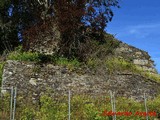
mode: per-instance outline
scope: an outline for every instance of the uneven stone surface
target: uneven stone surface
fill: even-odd
[[[60,40],[60,33],[57,29],[57,27],[54,23],[53,25],[51,23],[51,26],[53,26],[55,27],[52,27],[51,31],[48,31],[44,29],[43,33],[41,30],[39,33],[39,35],[35,36],[33,43],[32,41],[28,41],[29,45],[29,51],[36,52],[47,55],[52,55],[56,52],[57,52],[59,48],[58,47],[58,43]]]
[[[115,53],[115,55],[120,56],[128,60],[134,64],[139,66],[146,71],[148,71],[152,73],[157,73],[157,70],[155,68],[154,62],[148,54],[148,53],[144,51],[127,44],[115,39],[113,39],[120,43],[118,48],[116,48]],[[60,32],[56,29],[56,25],[53,30],[53,35],[46,35],[45,31],[40,37],[39,37],[35,40],[36,42],[36,44],[31,44],[30,51],[37,52],[48,55],[52,55],[60,49],[56,46],[58,46],[58,42],[60,39]]]
[[[116,39],[113,39],[119,43],[119,45],[116,49],[115,51],[115,55],[120,56],[128,60],[134,64],[139,66],[143,69],[152,73],[157,73],[157,70],[155,68],[154,62],[148,54],[148,53],[144,51],[132,46],[122,42]],[[59,50],[58,46],[58,42],[59,42],[61,38],[60,37],[60,33],[57,28],[56,25],[57,24],[53,24],[54,28],[53,26],[51,33],[49,33],[46,31],[40,32],[40,35],[36,36],[33,43],[32,42],[28,42],[30,43],[29,51],[37,52],[43,54],[48,55],[52,55],[58,51]],[[110,34],[106,34],[106,36],[108,35]]]
[[[6,87],[17,86],[18,90],[18,95],[21,95],[26,96],[30,93],[32,94],[33,98],[34,99],[38,99],[38,97],[48,91],[50,92],[52,96],[63,95],[68,93],[68,90],[72,90],[72,94],[87,94],[95,96],[101,95],[108,95],[108,91],[110,90],[115,91],[117,96],[124,96],[135,99],[139,100],[143,99],[143,95],[144,91],[147,94],[148,98],[152,98],[157,95],[160,91],[160,84],[152,80],[145,78],[142,76],[134,74],[118,73],[113,74],[115,75],[109,75],[105,74],[104,76],[100,76],[91,74],[75,72],[69,72],[68,68],[57,66],[55,66],[51,64],[47,64],[39,65],[32,63],[14,61],[8,60],[4,68],[3,76],[3,80],[2,87]]]
[[[120,56],[128,60],[134,64],[139,66],[146,71],[148,71],[152,73],[157,73],[157,69],[156,71],[155,67],[153,59],[152,61],[151,58],[148,53],[144,51],[129,45],[122,42],[118,45],[120,46],[115,50],[115,54],[118,56]]]

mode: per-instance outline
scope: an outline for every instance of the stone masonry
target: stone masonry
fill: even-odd
[[[142,100],[143,99],[143,95],[144,91],[147,94],[148,98],[152,98],[159,94],[160,90],[160,83],[158,83],[150,79],[145,78],[142,76],[134,74],[115,73],[114,75],[110,76],[106,73],[105,76],[99,76],[92,74],[87,74],[87,72],[83,71],[83,73],[77,72],[69,72],[68,68],[57,66],[55,66],[51,64],[48,64],[38,65],[34,63],[30,63],[14,61],[8,60],[4,68],[3,75],[3,80],[2,87],[7,87],[16,86],[18,89],[18,96],[25,96],[29,94],[27,93],[31,93],[33,97],[33,99],[37,99],[40,95],[45,94],[45,91],[50,91],[52,96],[60,95],[64,95],[68,93],[68,90],[72,90],[72,94],[86,94],[96,96],[100,95],[103,96],[109,95],[108,92],[110,90],[115,91],[117,96],[123,96],[131,98],[138,100]]]
[[[154,61],[152,60],[151,59],[147,52],[144,51],[129,45],[125,43],[122,42],[118,45],[120,46],[116,49],[115,54],[124,58],[128,60],[134,64],[140,66],[143,70],[148,71],[151,73],[156,73],[157,75],[157,70],[155,68]]]

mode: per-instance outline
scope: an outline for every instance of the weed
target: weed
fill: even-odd
[[[79,67],[80,67],[80,63],[76,58],[72,59],[68,59],[63,57],[58,57],[60,58],[55,58],[55,63],[58,65],[65,66],[66,67],[71,71]]]
[[[106,60],[106,66],[110,74],[111,73],[112,73],[116,71],[124,71],[137,72],[137,70],[136,66],[132,63],[127,61],[122,58],[110,58]]]
[[[1,87],[2,79],[3,69],[5,62],[1,62],[0,65],[0,85]]]
[[[17,118],[19,117],[23,120],[31,120],[35,119],[48,120],[53,120],[51,119],[58,120],[67,119],[68,117],[68,110],[67,97],[62,96],[55,99],[52,98],[46,95],[45,95],[40,98],[40,102],[39,109],[34,105],[31,103],[27,103],[27,106],[17,106],[17,112],[18,112],[20,116],[16,116]],[[73,95],[71,99],[71,119],[80,120],[82,119],[87,120],[103,120],[110,119],[113,117],[111,116],[104,116],[103,113],[105,111],[111,111],[112,109],[109,96],[97,97],[93,97],[85,95]],[[116,111],[119,112],[128,112],[133,113],[129,116],[125,115],[117,115],[117,119],[120,120],[125,120],[136,119],[141,120],[145,118],[145,116],[135,116],[136,111],[145,112],[144,102],[138,102],[128,98],[121,97],[117,97],[116,100]],[[148,100],[147,103],[148,111],[159,113],[160,111],[160,96],[159,96],[153,100]],[[157,116],[149,116],[149,119],[153,119]],[[33,105],[29,105],[29,104],[31,104]]]

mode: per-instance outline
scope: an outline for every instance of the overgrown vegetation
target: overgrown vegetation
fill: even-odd
[[[109,34],[104,34],[105,36],[103,42],[96,41],[96,37],[95,39],[94,37],[95,41],[94,39],[89,46],[91,46],[91,52],[87,55],[89,56],[88,58],[94,59],[98,58],[102,60],[106,58],[106,57],[110,55],[114,55],[115,50],[119,45],[120,41],[116,40],[115,39],[113,35]]]
[[[26,52],[22,50],[22,46],[20,46],[16,48],[15,51],[9,53],[8,57],[6,58],[9,60],[27,61],[29,61],[37,63],[51,63],[62,66],[66,67],[70,70],[73,70],[79,67],[80,67],[81,63],[75,58],[74,59],[70,59],[63,57],[59,57],[55,55],[51,56],[53,55],[47,55],[41,54],[34,52]]]
[[[133,63],[129,62],[122,58],[114,57],[110,57],[112,58],[108,58],[106,61],[106,66],[110,74],[114,73],[116,71],[126,71],[135,73],[136,72],[137,73],[139,71],[135,65]]]
[[[87,59],[86,57],[86,62],[80,61],[76,58],[72,58],[70,59],[63,57],[61,57],[56,55],[50,56],[52,55],[45,55],[34,52],[27,52],[23,51],[21,46],[17,47],[14,52],[9,53],[8,58],[10,60],[29,61],[33,61],[39,63],[45,63],[49,62],[54,64],[66,67],[70,70],[72,71],[73,70],[80,67],[80,66],[83,67],[82,65],[86,64],[91,70],[95,70],[99,68],[101,66],[103,66],[104,69],[104,65],[106,66],[104,70],[110,74],[112,74],[116,72],[114,71],[129,72],[136,74],[139,74],[147,78],[149,78],[158,82],[160,82],[160,75],[156,74],[153,74],[148,71],[145,71],[141,68],[135,65],[128,60],[125,59],[121,57],[114,57],[114,49],[118,47],[119,43],[118,41],[114,40],[114,37],[108,35],[108,38],[105,39],[109,39],[111,40],[106,40],[106,42],[101,44],[100,43],[96,41],[92,41],[92,43],[91,44],[93,49],[89,52]]]
[[[38,62],[39,60],[39,54],[37,53],[28,52],[24,52],[22,49],[22,46],[20,46],[16,48],[15,51],[9,53],[8,57],[6,58],[10,60],[27,61],[33,61]]]
[[[24,102],[27,104],[21,104],[18,98],[17,100],[16,115],[16,119],[21,120],[32,120],[36,119],[45,120],[63,120],[68,119],[68,101],[67,96],[62,96],[56,99],[54,99],[48,96],[49,95],[45,95],[40,98],[40,102],[36,104],[32,104],[32,100],[25,99],[28,101]],[[111,111],[112,109],[110,101],[110,97],[106,96],[96,97],[92,98],[94,97],[83,95],[76,95],[71,97],[71,119],[78,120],[108,120],[112,119],[112,116],[108,116],[104,114],[104,111]],[[134,101],[130,99],[119,97],[120,98],[116,98],[116,111],[119,112],[130,112],[133,114],[129,116],[124,115],[118,116],[117,114],[117,119],[120,120],[129,120],[133,119],[140,120],[144,120],[146,116],[144,115],[133,115],[137,112],[145,112],[144,101],[138,102]],[[160,96],[159,96],[153,100],[151,100],[147,101],[148,112],[156,112],[156,116],[149,116],[149,119],[153,119],[158,117],[158,113],[160,113]],[[4,112],[9,110],[9,99],[5,99],[3,106],[0,104],[2,106],[0,110],[1,110],[0,113],[5,120],[5,117],[9,116],[9,111],[5,114]],[[0,103],[2,103],[1,100]],[[3,111],[3,116],[2,114]]]
[[[2,79],[3,69],[5,62],[0,62],[0,85],[1,87]]]
[[[10,94],[4,94],[6,95],[1,95],[0,98],[0,119],[3,120],[9,120],[10,114]]]
[[[69,59],[62,57],[58,57],[60,58],[56,58],[55,61],[56,64],[62,66],[64,66],[70,69],[70,70],[74,70],[76,68],[80,67],[81,64],[76,58],[74,59],[69,60]]]
[[[50,36],[54,36],[53,28],[55,28],[54,24],[56,24],[56,28],[60,33],[59,45],[60,51],[59,49],[59,54],[67,58],[74,57],[79,57],[79,55],[83,54],[82,47],[81,45],[85,44],[89,37],[95,37],[101,41],[102,41],[104,29],[107,27],[107,23],[111,21],[114,15],[112,10],[112,6],[113,7],[119,8],[119,0],[105,0],[107,1],[101,0],[60,0],[36,0],[32,1],[28,0],[15,1],[9,0],[1,0],[0,5],[0,39],[3,41],[0,41],[1,46],[0,47],[0,52],[6,50],[13,50],[17,45],[22,44],[24,49],[28,50],[28,48],[33,47],[37,42],[37,38],[41,38],[43,39],[45,35]],[[11,11],[9,15],[8,11]]]
[[[150,79],[155,80],[155,81],[160,83],[160,75],[158,74],[153,74],[149,72],[143,72],[142,70],[141,74],[145,76],[145,77]]]
[[[150,79],[155,80],[155,81],[160,83],[160,76],[159,74],[155,74],[151,73],[148,71],[146,71],[132,63],[128,61],[123,58],[119,58],[111,57],[112,58],[108,58],[106,61],[106,66],[109,73],[109,74],[113,74],[115,71],[126,72],[130,72],[134,74],[139,74],[147,78],[148,79]]]
[[[20,52],[22,53],[18,52],[11,52],[8,57],[9,60],[13,60],[24,61],[33,61],[38,62],[39,60],[39,58],[38,53],[26,52]]]

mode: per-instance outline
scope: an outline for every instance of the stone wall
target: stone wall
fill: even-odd
[[[29,47],[29,51],[36,52],[47,55],[52,55],[56,52],[57,52],[59,48],[58,49],[58,44],[60,40],[60,33],[57,29],[57,28],[56,24],[53,23],[49,25],[51,26],[47,29],[43,28],[45,29],[42,31],[38,30],[37,32],[39,32],[38,35],[35,35],[34,38],[33,42],[29,40],[31,39],[29,38],[27,43],[30,45],[28,45]]]
[[[17,86],[18,90],[18,96],[27,96],[30,92],[32,95],[33,99],[37,99],[40,95],[45,94],[46,91],[50,91],[52,96],[58,95],[62,95],[67,94],[69,89],[73,92],[71,93],[80,94],[87,94],[95,96],[99,95],[104,96],[108,95],[108,91],[110,90],[115,91],[117,96],[124,96],[135,99],[139,100],[143,99],[143,94],[145,91],[147,95],[150,99],[157,95],[160,91],[160,83],[155,82],[152,80],[139,75],[134,74],[116,73],[114,75],[110,76],[106,74],[100,76],[92,74],[87,73],[87,71],[79,72],[69,72],[68,68],[57,66],[55,66],[51,64],[47,64],[39,65],[32,63],[14,61],[8,60],[4,68],[3,75],[3,80],[2,87],[6,87]]]
[[[156,71],[155,67],[153,59],[152,61],[151,58],[148,53],[144,51],[129,45],[122,42],[118,45],[120,46],[116,49],[115,54],[124,58],[128,60],[134,64],[139,66],[145,70],[145,71],[149,71],[151,73],[157,73],[157,69]]]
[[[115,39],[117,42],[121,42],[120,43],[118,48],[116,48],[115,53],[118,56],[120,56],[132,62],[136,65],[140,66],[142,68],[146,71],[148,71],[152,73],[156,73],[157,75],[157,69],[156,71],[154,64],[154,60],[153,62],[147,52],[144,51],[129,45],[119,41]],[[31,51],[37,52],[48,55],[52,55],[59,50],[58,45],[57,45],[60,39],[60,33],[57,29],[55,24],[55,27],[53,27],[53,32],[52,30],[53,35],[49,35],[46,33],[45,32],[40,35],[36,40],[36,44],[31,45],[30,50]]]

